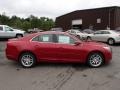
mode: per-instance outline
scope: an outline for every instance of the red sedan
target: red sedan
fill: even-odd
[[[111,48],[107,45],[102,43],[92,42],[83,42],[78,39],[75,37],[67,33],[63,32],[47,31],[48,32],[43,32],[31,34],[21,38],[17,39],[11,39],[7,42],[6,55],[8,59],[19,62],[22,66],[27,68],[35,66],[37,63],[42,62],[60,62],[64,63],[68,62],[83,63],[85,64],[86,62],[89,66],[94,67],[98,67],[104,64],[105,63],[109,63],[112,58],[112,52]]]

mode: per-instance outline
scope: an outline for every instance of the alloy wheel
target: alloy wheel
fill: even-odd
[[[101,54],[97,53],[92,53],[94,54],[91,54],[88,60],[89,65],[92,67],[98,67],[102,65],[103,63],[103,56]]]
[[[108,44],[113,45],[114,43],[114,39],[109,39],[108,42]]]
[[[20,57],[20,62],[22,66],[28,68],[34,66],[36,62],[35,56],[33,54],[29,53],[23,53]]]

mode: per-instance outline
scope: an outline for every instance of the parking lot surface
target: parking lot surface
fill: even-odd
[[[5,53],[6,41],[0,41],[0,90],[120,90],[120,51],[120,47],[119,43],[118,45],[111,46],[113,51],[113,58],[110,64],[102,66],[103,67],[97,68],[90,68],[84,65],[78,64],[61,64],[45,63],[41,63],[35,67],[34,68],[26,69],[23,68],[18,64],[12,61],[7,60],[5,56]]]

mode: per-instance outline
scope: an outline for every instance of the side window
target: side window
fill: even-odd
[[[68,36],[64,35],[57,35],[57,37],[58,43],[69,44],[74,44],[75,42],[76,41],[72,38]]]
[[[43,34],[45,35],[40,35],[34,38],[33,38],[32,42],[33,41],[46,42],[53,42],[52,37],[52,35],[50,34]]]
[[[69,30],[68,33],[71,33],[71,30]]]
[[[0,26],[0,31],[3,31],[3,27]]]
[[[102,34],[109,34],[111,33],[107,31],[103,31]]]
[[[39,41],[39,36],[35,37],[31,40],[34,41]]]
[[[9,27],[5,27],[5,31],[14,31]]]
[[[71,30],[71,33],[75,34],[75,31]]]
[[[52,35],[49,35],[45,34],[47,35],[42,35],[39,37],[39,41],[44,42],[52,42]]]
[[[102,34],[101,31],[98,31],[93,34]]]

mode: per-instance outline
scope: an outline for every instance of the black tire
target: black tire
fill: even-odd
[[[93,52],[89,54],[87,62],[88,65],[93,68],[97,68],[103,65],[104,63],[104,57],[101,53],[97,52]]]
[[[87,40],[92,40],[90,36],[89,37],[88,35]]]
[[[36,58],[34,54],[33,56],[33,54],[29,52],[24,52],[26,53],[22,53],[19,58],[19,61],[21,65],[25,68],[30,68],[36,65]]]
[[[108,44],[110,45],[114,45],[115,44],[115,40],[113,38],[109,38],[107,41]]]
[[[23,37],[23,35],[21,34],[17,34],[16,37],[17,38]]]

